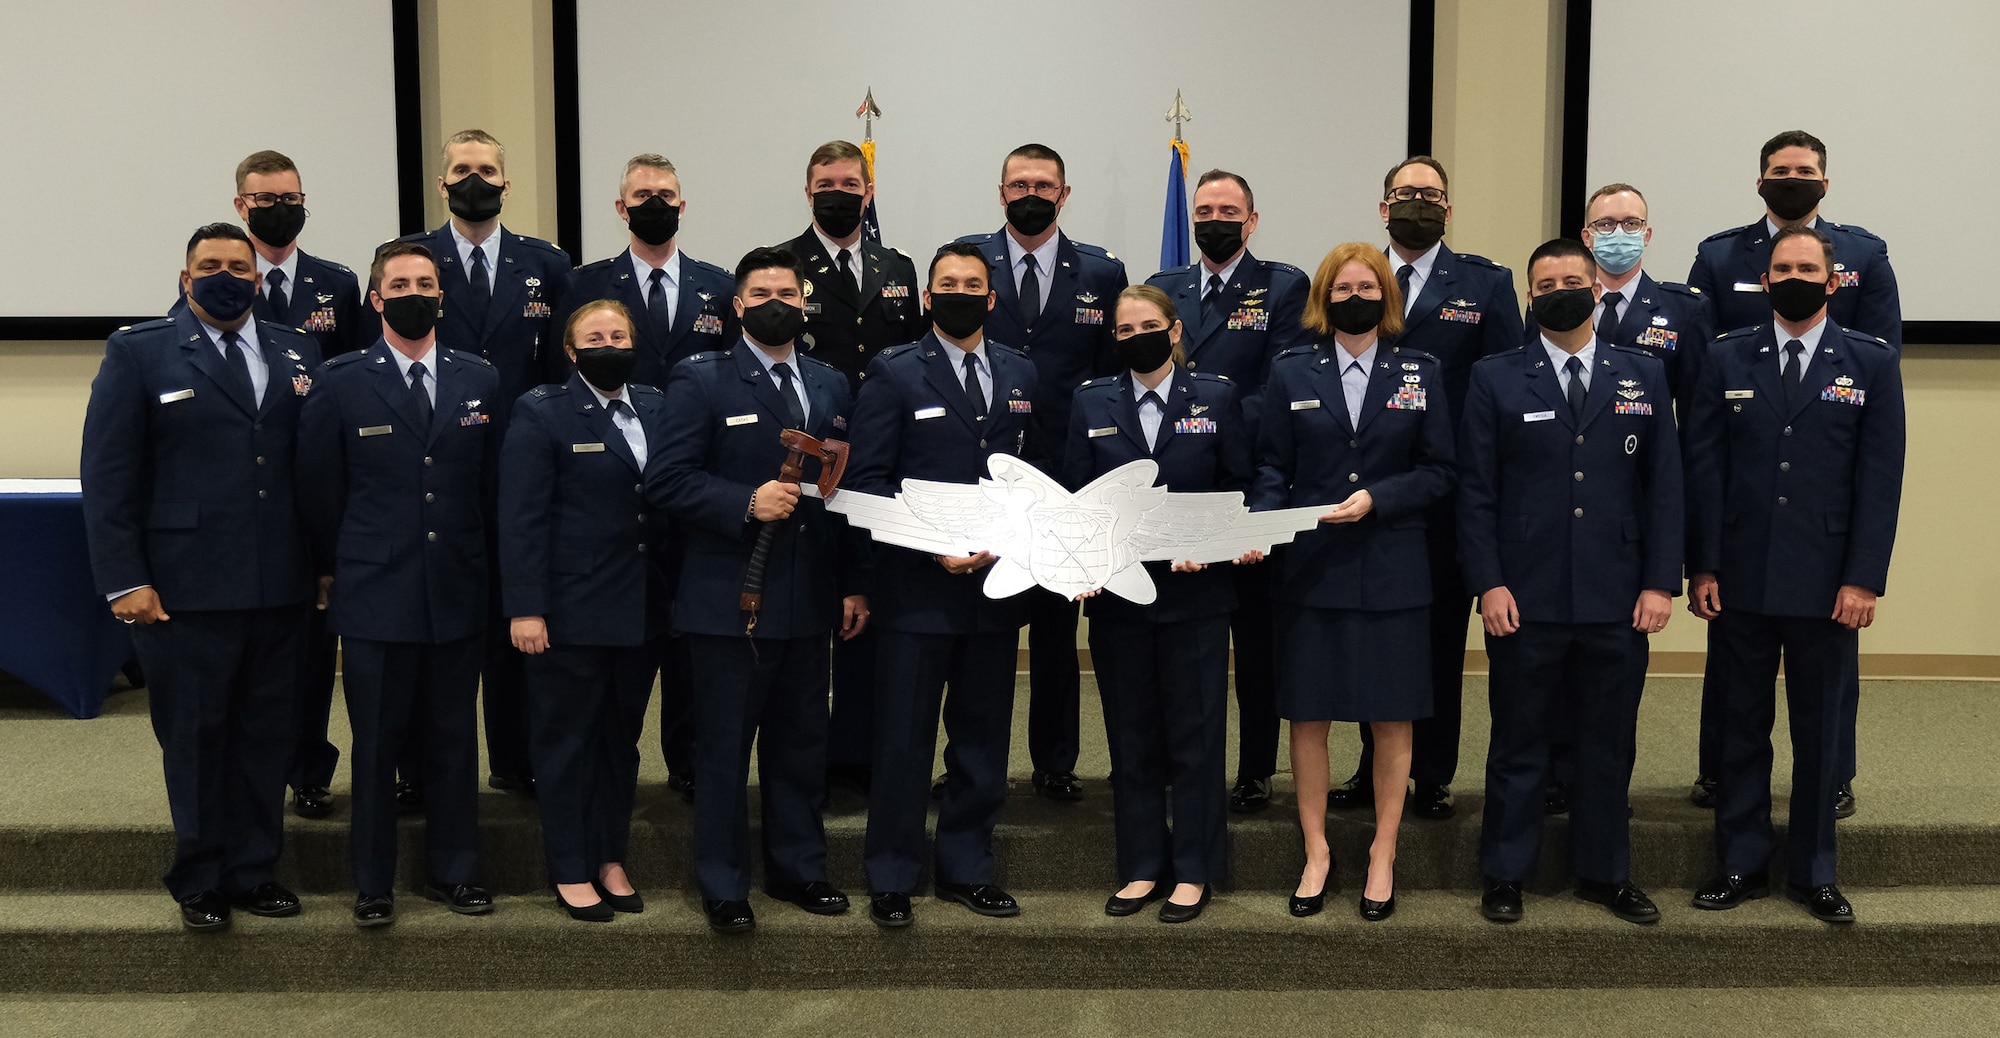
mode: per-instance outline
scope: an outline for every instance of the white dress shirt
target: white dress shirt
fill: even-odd
[[[624,386],[618,392],[607,395],[584,378],[584,383],[599,404],[611,415],[614,426],[621,432],[639,467],[643,470],[648,461],[648,447],[642,426]],[[614,411],[611,406],[613,401],[623,401],[626,406]]]
[[[1441,240],[1414,260],[1408,262],[1413,269],[1406,297],[1403,301],[1405,317],[1411,312],[1416,298],[1421,294],[1423,287],[1430,277],[1442,246]],[[1404,263],[1400,255],[1392,248],[1385,251],[1393,278]]]
[[[388,353],[398,367],[400,378],[406,389],[410,382],[410,371],[413,364],[420,361],[424,364],[426,373],[422,386],[435,409],[437,398],[437,350],[434,340],[423,356],[412,359],[393,347],[388,348]]]
[[[826,250],[826,254],[836,273],[838,272],[838,254],[844,247],[850,254],[850,266],[849,271],[858,292],[863,276],[862,270],[863,258],[860,238],[852,246],[842,246],[830,239],[814,223],[813,228],[814,233]]]
[[[797,350],[793,348],[782,360],[791,369],[793,392],[801,407],[801,413],[808,422],[810,418],[810,405]],[[774,357],[746,337],[744,341],[746,346],[759,361],[771,382],[781,393],[785,391],[783,384],[775,370],[776,365],[781,360]]]
[[[447,225],[454,240],[459,258],[469,279],[473,267],[471,256],[475,248],[485,254],[489,293],[493,286],[500,256],[499,249],[502,233],[498,228],[483,242],[475,245],[460,232],[455,221]]]
[[[1003,231],[1010,261],[1010,270],[1018,295],[1026,267],[1025,256],[1034,255],[1040,286],[1040,302],[1046,308],[1053,271],[1056,262],[1057,246],[1061,236],[1059,232],[1050,235],[1048,239],[1031,253],[1024,251],[1011,232]]]
[[[662,272],[661,289],[666,293],[666,304],[669,326],[674,321],[678,300],[678,285],[681,268],[681,255],[677,248],[658,269]],[[651,274],[656,269],[634,253],[629,253],[635,276],[639,279],[641,298],[649,308],[651,304]]]
[[[263,354],[256,330],[256,320],[250,319],[234,332],[241,341],[253,389],[253,399],[260,408],[264,399],[269,379],[269,366]],[[200,322],[215,349],[228,361],[228,351],[224,341],[224,331],[204,322]]]
[[[1156,388],[1148,390],[1135,375],[1133,379],[1133,390],[1139,394],[1138,412],[1142,433],[1150,451],[1157,449],[1159,438],[1159,432],[1165,417],[1165,401],[1172,389],[1175,373],[1170,365],[1167,375]],[[1156,400],[1145,399],[1148,393],[1156,394]]]
[[[1351,428],[1358,428],[1360,415],[1367,386],[1379,348],[1379,340],[1373,343],[1359,356],[1350,355],[1346,350],[1336,345],[1331,347],[1340,367],[1341,385]]]
[[[1809,371],[1826,325],[1826,319],[1822,319],[1796,337],[1805,348],[1800,360],[1804,370]],[[1793,337],[1773,322],[1781,382],[1798,380],[1800,374],[1789,370],[1790,360],[1784,348]]]
[[[1566,397],[1570,377],[1566,369],[1568,361],[1572,355],[1550,340],[1546,335],[1541,335],[1541,341],[1551,362],[1556,368],[1559,381]],[[1584,389],[1587,394],[1590,387],[1597,340],[1593,338],[1588,345],[1574,355],[1581,363],[1581,377]]]

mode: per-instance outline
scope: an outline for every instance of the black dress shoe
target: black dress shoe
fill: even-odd
[[[868,795],[872,786],[872,776],[870,768],[866,765],[846,764],[829,764],[826,773],[826,782],[828,789],[843,788],[864,797]]]
[[[1441,820],[1451,818],[1455,811],[1454,799],[1448,785],[1436,785],[1424,783],[1417,783],[1412,801],[1412,813],[1421,818],[1432,820]]]
[[[992,917],[1010,917],[1018,915],[1020,911],[1018,904],[1012,896],[997,886],[982,884],[973,885],[948,883],[940,881],[934,884],[934,895],[939,899],[959,903],[977,914]]]
[[[1831,884],[1809,887],[1788,882],[1785,891],[1788,898],[1805,906],[1813,917],[1825,922],[1838,925],[1853,924],[1856,919],[1852,906],[1835,885]]]
[[[424,809],[424,796],[421,784],[411,780],[400,780],[395,787],[395,799],[398,815],[410,815],[421,814]]]
[[[748,932],[755,927],[754,914],[749,903],[741,900],[704,900],[704,909],[710,929],[719,934],[732,934]]]
[[[683,800],[691,804],[694,799],[695,784],[692,777],[682,773],[670,773],[667,783],[668,789],[680,795]]]
[[[287,917],[297,915],[301,908],[299,899],[292,891],[274,882],[266,882],[249,891],[235,894],[229,899],[233,906],[260,917]]]
[[[1298,918],[1304,918],[1317,914],[1323,910],[1326,892],[1335,886],[1336,867],[1330,855],[1329,869],[1318,893],[1302,897],[1295,893],[1288,899],[1288,910],[1291,915]]]
[[[1628,882],[1613,884],[1579,880],[1574,890],[1575,895],[1582,900],[1605,906],[1619,919],[1636,924],[1649,925],[1659,922],[1659,910],[1643,891]]]
[[[212,932],[230,927],[231,913],[229,901],[218,891],[206,891],[179,902],[184,928],[192,932]]]
[[[1732,874],[1715,877],[1696,890],[1691,901],[1694,908],[1710,910],[1723,910],[1732,909],[1747,901],[1764,898],[1770,893],[1766,874],[1760,872],[1755,874]]]
[[[1075,802],[1083,799],[1083,788],[1073,772],[1050,772],[1046,773],[1037,771],[1032,774],[1033,787],[1036,793],[1050,800],[1060,802]]]
[[[1691,789],[1689,799],[1692,804],[1699,808],[1712,810],[1717,806],[1718,780],[1704,774],[1697,777]]]
[[[601,882],[593,881],[593,886],[603,902],[610,905],[615,912],[629,914],[638,914],[644,912],[644,903],[642,895],[635,889],[633,893],[628,895],[619,895],[611,893]]]
[[[892,892],[872,894],[869,914],[872,921],[884,928],[900,928],[910,926],[915,919],[910,896],[906,893]]]
[[[1122,897],[1115,893],[1107,899],[1104,910],[1106,915],[1113,917],[1128,917],[1136,914],[1149,904],[1165,897],[1171,892],[1168,884],[1156,882],[1152,889],[1145,894],[1135,898]]]
[[[1841,783],[1836,791],[1834,801],[1834,815],[1836,819],[1845,819],[1856,813],[1856,802],[1850,781]]]
[[[1331,810],[1348,810],[1374,806],[1373,782],[1358,772],[1341,785],[1330,790],[1328,796],[1328,805]]]
[[[426,881],[422,892],[427,899],[443,903],[454,913],[466,915],[479,915],[491,912],[494,906],[490,893],[482,887],[470,884],[441,884]]]
[[[1190,905],[1177,903],[1169,900],[1162,903],[1158,915],[1159,920],[1163,923],[1173,924],[1188,922],[1198,918],[1211,899],[1212,893],[1212,885],[1204,885],[1197,901]]]
[[[488,784],[490,788],[519,795],[531,799],[537,798],[537,791],[533,777],[509,776],[496,774],[489,774]]]
[[[611,903],[600,894],[600,900],[592,904],[580,906],[569,903],[558,889],[555,894],[558,904],[573,920],[591,922],[607,922],[612,920],[616,913]]]
[[[357,898],[353,914],[356,926],[364,928],[384,927],[394,921],[394,907],[392,898],[387,895],[375,895],[359,894]]]
[[[1364,893],[1358,898],[1358,911],[1363,920],[1373,922],[1379,922],[1387,919],[1394,913],[1396,902],[1393,886],[1388,898],[1381,901],[1372,900],[1365,895],[1368,874],[1364,872],[1362,888]]]
[[[1545,788],[1544,810],[1546,815],[1557,816],[1567,814],[1570,806],[1569,788],[1564,784],[1551,782]]]
[[[1497,923],[1511,923],[1520,921],[1523,916],[1521,884],[1514,882],[1501,882],[1488,879],[1484,881],[1480,912],[1484,918]]]
[[[766,885],[765,892],[775,899],[789,902],[810,913],[818,915],[837,915],[846,912],[850,906],[849,897],[826,881],[811,881],[803,883],[789,884],[774,883]]]
[[[293,789],[292,810],[297,816],[305,818],[321,818],[330,815],[333,809],[330,791],[323,787],[313,786],[304,786]]]
[[[1263,811],[1270,805],[1270,782],[1266,779],[1239,778],[1232,789],[1229,799],[1229,810],[1234,813],[1247,814]]]

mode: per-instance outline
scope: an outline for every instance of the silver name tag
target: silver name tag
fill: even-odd
[[[1736,292],[1748,292],[1761,293],[1765,291],[1763,287],[1760,283],[1752,282],[1736,282],[1733,287]]]
[[[732,427],[757,423],[760,417],[754,413],[748,414],[730,416],[725,419],[725,426]]]
[[[1114,427],[1109,427],[1105,428],[1094,428],[1088,430],[1088,438],[1096,438],[1114,435],[1118,430]]]
[[[362,427],[357,430],[358,437],[369,437],[390,434],[393,430],[392,425],[380,425],[378,426]]]
[[[573,454],[605,452],[606,448],[605,444],[601,442],[583,443],[573,444],[572,448]]]
[[[1755,395],[1755,390],[1726,390],[1724,394],[1724,398],[1729,400],[1746,399],[1753,399]]]
[[[946,414],[946,408],[941,406],[936,406],[920,409],[915,411],[913,416],[915,420],[923,420],[942,417]]]
[[[163,404],[190,399],[194,396],[194,392],[191,388],[159,394],[158,402]]]
[[[1321,407],[1321,402],[1318,398],[1308,400],[1295,400],[1290,403],[1290,409],[1293,411],[1299,411],[1313,409],[1317,409]]]
[[[1554,420],[1557,414],[1552,410],[1546,410],[1537,412],[1524,413],[1522,420],[1526,423]]]

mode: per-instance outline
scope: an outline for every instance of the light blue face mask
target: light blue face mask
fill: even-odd
[[[1600,266],[1614,275],[1624,274],[1638,264],[1645,248],[1644,231],[1626,231],[1621,229],[1609,232],[1593,232],[1592,252]]]

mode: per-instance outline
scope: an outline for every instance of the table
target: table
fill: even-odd
[[[75,718],[91,718],[100,712],[114,676],[134,655],[129,633],[112,615],[103,597],[94,590],[83,521],[80,481],[75,479],[0,479],[0,667],[64,707]]]

